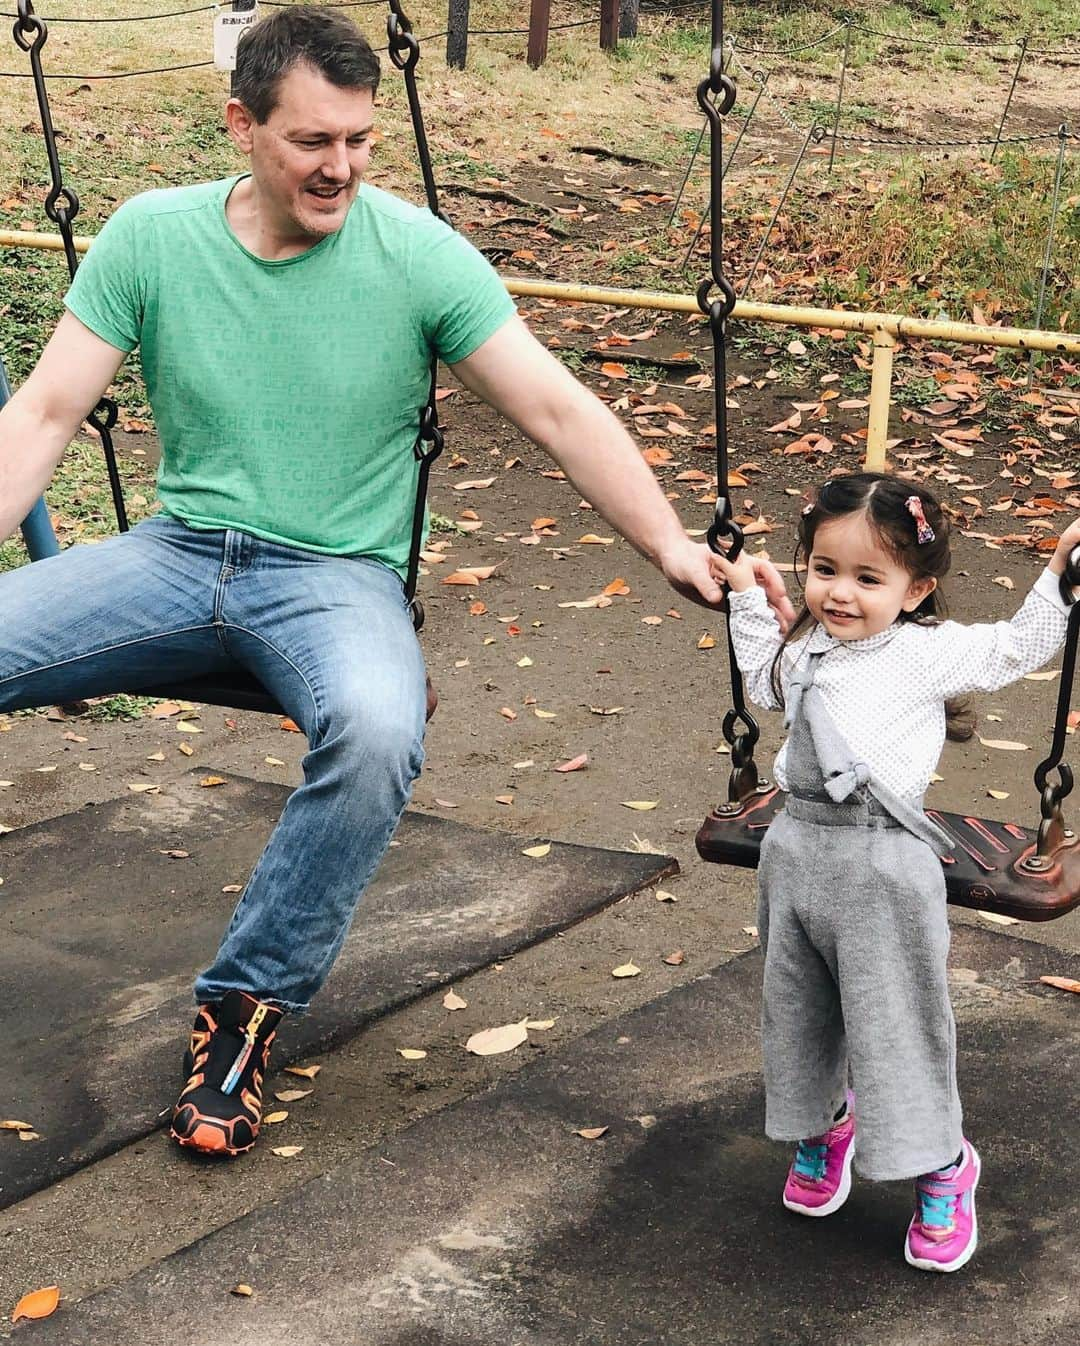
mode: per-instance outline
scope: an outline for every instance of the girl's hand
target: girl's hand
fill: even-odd
[[[741,592],[758,585],[764,589],[768,603],[780,627],[782,635],[786,633],[795,619],[795,610],[787,594],[785,583],[781,574],[770,560],[761,556],[749,557],[745,551],[732,563],[724,555],[711,553],[711,561],[715,573],[733,592]]]
[[[1080,545],[1080,520],[1076,520],[1063,531],[1060,537],[1055,551],[1048,565],[1050,573],[1059,577],[1064,574],[1066,563],[1071,552]]]

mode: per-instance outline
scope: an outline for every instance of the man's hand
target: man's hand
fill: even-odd
[[[724,589],[714,573],[711,563],[711,554],[707,545],[685,538],[681,544],[677,542],[659,558],[660,568],[672,587],[682,596],[700,605],[716,609],[720,607],[724,597]]]

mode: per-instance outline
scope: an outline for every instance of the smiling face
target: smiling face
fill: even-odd
[[[914,579],[886,548],[869,524],[864,510],[830,519],[818,525],[808,563],[804,597],[809,610],[830,636],[842,640],[862,640],[887,629],[902,612],[913,612],[936,586],[934,578]]]
[[[231,138],[251,160],[251,208],[259,237],[272,250],[309,247],[341,229],[361,183],[370,156],[374,95],[370,88],[342,88],[330,82],[312,66],[302,62],[291,67],[278,83],[276,104],[264,123],[258,123],[244,105],[233,98],[225,109]]]

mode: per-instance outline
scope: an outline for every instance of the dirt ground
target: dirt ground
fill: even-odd
[[[331,1061],[306,1123],[306,1151],[287,1172],[258,1152],[230,1175],[226,1205],[221,1171],[192,1170],[156,1137],[0,1215],[0,1298],[61,1276],[76,1295],[119,1276],[439,1107],[488,1085],[532,1059],[528,1051],[481,1061],[460,1050],[470,1032],[527,1015],[557,1020],[542,1052],[752,946],[755,920],[752,874],[705,865],[695,856],[694,834],[706,810],[724,796],[729,765],[719,726],[730,701],[723,619],[680,598],[513,429],[459,389],[441,403],[449,446],[432,482],[434,512],[479,528],[433,535],[421,591],[428,614],[422,645],[442,702],[428,732],[426,767],[415,788],[414,807],[483,828],[617,848],[645,848],[675,855],[683,872],[665,886],[674,902],[648,891],[459,987],[470,1008],[451,1017],[434,996],[373,1027]],[[979,426],[978,398],[992,391],[993,368],[933,364],[933,352],[915,352],[919,371],[942,374],[937,412],[893,409],[893,466],[933,479],[959,523],[948,595],[952,614],[964,621],[992,620],[1012,612],[1043,564],[1034,547],[992,542],[995,536],[1045,538],[1080,511],[1076,426],[1064,397],[1038,407],[1012,400],[1004,429],[942,446],[932,435]],[[105,723],[19,715],[0,721],[0,824],[19,827],[203,766],[295,784],[305,743],[272,717],[207,706],[181,717]],[[862,456],[863,394],[842,391],[853,360],[826,337],[803,334],[793,355],[788,332],[771,345],[732,353],[732,461],[750,484],[733,490],[737,512],[751,524],[750,543],[788,563],[802,494],[829,472],[856,467]],[[695,321],[525,304],[540,339],[579,349],[583,377],[639,429],[643,447],[671,454],[655,467],[685,526],[697,535],[710,523],[712,393],[699,379],[710,369],[706,332]],[[982,736],[1029,745],[1023,750],[949,745],[930,796],[942,808],[1033,823],[1038,809],[1030,774],[1049,742],[1057,680],[1022,682],[978,703]],[[671,181],[582,157],[579,168],[514,182],[514,194],[532,204],[583,192],[605,231],[639,237],[666,219]],[[472,198],[473,238],[484,246],[536,253],[528,269],[558,268],[561,240],[493,217],[524,207]],[[1054,949],[1080,946],[1076,916],[1051,926],[1016,929],[1018,936],[1046,941],[1046,972],[1054,972]],[[778,717],[763,713],[759,766],[766,775],[781,738]],[[494,572],[475,586],[446,585],[442,578],[462,566],[493,566]],[[796,432],[826,435],[811,451],[785,453]],[[1016,521],[1008,511],[1036,496],[1056,502]],[[579,606],[619,578],[624,582],[606,606]],[[406,1043],[429,1051],[423,1062],[404,1063],[395,1050]],[[802,402],[801,427],[768,433]],[[121,458],[151,442],[143,436],[120,436]],[[642,970],[638,977],[613,980],[612,969],[631,960]],[[554,768],[584,753],[586,767],[562,774]],[[163,1176],[190,1178],[179,1201]],[[603,361],[622,362],[629,377],[603,375]],[[648,362],[638,378],[629,352]]]

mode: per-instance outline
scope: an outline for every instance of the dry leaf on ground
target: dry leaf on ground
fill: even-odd
[[[530,858],[543,858],[551,851],[551,843],[545,843],[543,844],[527,848],[522,851],[522,854]]]
[[[584,1128],[576,1130],[574,1134],[588,1140],[594,1140],[598,1139],[608,1132],[609,1126],[600,1126],[602,1127]]]
[[[406,1048],[397,1049],[398,1054],[407,1060],[420,1060],[426,1058],[427,1054],[426,1050]]]
[[[17,1322],[21,1319],[40,1319],[50,1316],[56,1309],[59,1303],[60,1291],[58,1286],[50,1286],[28,1293],[21,1298],[12,1313],[12,1323]]]
[[[1042,976],[1038,979],[1043,983],[1052,986],[1058,989],[1075,993],[1080,993],[1080,980],[1053,976]]]
[[[484,1056],[503,1053],[513,1050],[528,1040],[526,1021],[519,1022],[481,1031],[469,1037],[465,1045],[470,1053]]]
[[[444,1008],[453,1011],[467,1008],[467,1002],[454,991],[451,989],[445,995],[442,1002]]]
[[[986,747],[999,750],[1010,751],[1025,751],[1029,750],[1029,745],[1020,742],[1005,740],[985,739],[981,735],[977,735],[981,744]]]
[[[640,969],[631,962],[619,966],[612,970],[612,976],[618,978],[625,978],[634,977],[640,974]]]

